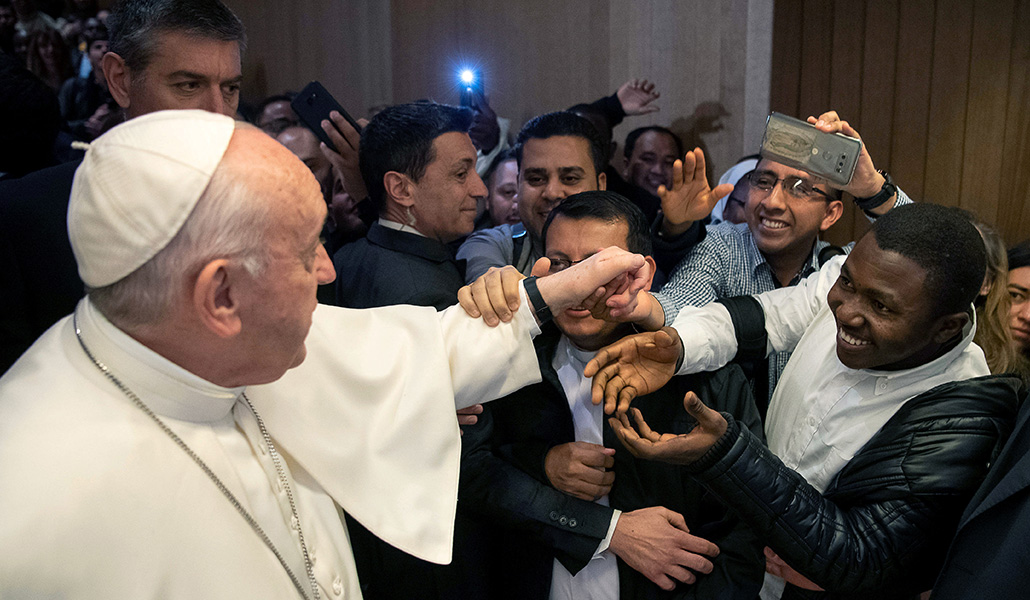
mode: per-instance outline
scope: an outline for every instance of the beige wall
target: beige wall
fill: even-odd
[[[772,0],[477,0],[226,0],[246,24],[251,45],[245,59],[245,95],[251,102],[286,89],[297,90],[311,79],[319,78],[352,114],[363,117],[370,106],[427,97],[456,104],[455,73],[460,63],[475,61],[485,72],[486,90],[497,113],[512,119],[516,128],[531,116],[608,95],[627,79],[638,76],[655,81],[662,95],[659,113],[630,119],[615,132],[620,141],[634,127],[651,124],[669,125],[709,151],[717,173],[757,147],[768,109],[768,83],[772,33]],[[715,129],[692,116],[701,105],[714,112],[720,105],[726,113],[716,120]]]

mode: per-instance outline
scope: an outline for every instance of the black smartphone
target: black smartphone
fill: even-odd
[[[338,112],[360,133],[362,128],[323,86],[317,80],[308,83],[291,103],[291,107],[305,125],[323,142],[330,148],[336,151],[335,147],[321,126],[322,120],[330,120],[330,112],[334,110]]]
[[[862,146],[861,140],[838,133],[831,134],[820,131],[814,125],[773,111],[768,120],[760,151],[762,157],[808,172],[842,187],[849,183],[853,175]]]
[[[476,105],[475,97],[483,94],[483,78],[481,73],[471,69],[463,69],[459,73],[460,96],[459,100],[461,106],[474,108]]]

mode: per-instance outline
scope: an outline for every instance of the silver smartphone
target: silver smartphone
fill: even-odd
[[[768,118],[760,152],[762,157],[802,170],[842,187],[850,183],[862,148],[862,141],[839,133],[829,134],[821,131],[811,124],[773,111]]]

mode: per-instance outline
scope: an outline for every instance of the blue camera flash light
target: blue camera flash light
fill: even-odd
[[[461,70],[459,74],[460,80],[467,86],[471,86],[475,81],[476,77],[474,71],[466,68]]]

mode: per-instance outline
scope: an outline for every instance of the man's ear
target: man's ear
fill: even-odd
[[[820,232],[825,231],[828,229],[839,220],[843,213],[843,202],[839,200],[832,200],[828,202],[825,215],[820,225]]]
[[[242,328],[239,301],[239,282],[233,278],[239,276],[240,269],[233,269],[227,259],[217,259],[208,263],[203,267],[194,284],[192,291],[192,304],[196,317],[205,327],[221,338],[228,338],[239,334]]]
[[[131,83],[131,74],[122,57],[114,52],[108,52],[103,56],[101,65],[110,93],[113,98],[123,109],[129,107],[129,90]]]
[[[605,191],[606,189],[607,178],[606,177],[606,173],[602,172],[597,176],[598,188],[599,191]]]
[[[405,175],[396,171],[391,171],[384,174],[383,180],[387,197],[391,199],[399,205],[407,207],[413,206],[415,202],[414,193],[414,183]]]
[[[961,335],[963,329],[969,321],[969,314],[965,312],[947,314],[938,318],[935,323],[932,338],[935,343],[939,344],[943,344],[957,336]]]
[[[644,257],[646,262],[650,268],[650,273],[651,273],[643,290],[645,292],[651,289],[653,282],[654,277],[657,269],[655,260],[649,254]]]

